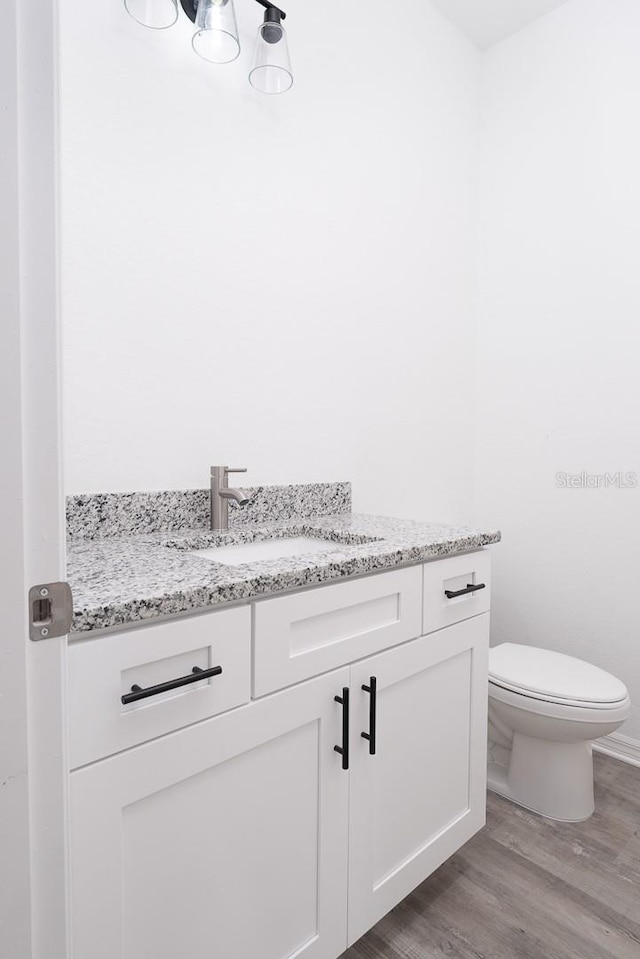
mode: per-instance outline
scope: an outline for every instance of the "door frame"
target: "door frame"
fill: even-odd
[[[0,520],[4,534],[0,560],[3,618],[0,640],[3,691],[1,724],[8,741],[2,744],[1,842],[3,853],[0,871],[3,933],[2,954],[18,959],[68,958],[67,801],[67,756],[64,699],[66,668],[66,637],[30,642],[28,632],[27,594],[30,586],[64,579],[65,571],[61,427],[61,365],[58,252],[58,9],[56,0],[34,0],[29,4],[9,0],[0,33],[0,147],[3,175],[0,179],[0,206],[4,212],[0,232],[0,307],[6,348],[0,351],[0,398],[2,433]]]

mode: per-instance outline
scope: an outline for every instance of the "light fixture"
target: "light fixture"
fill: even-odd
[[[236,59],[240,52],[240,46],[233,0],[198,0],[195,23],[197,29],[192,40],[193,49],[202,58],[213,63],[227,63]]]
[[[264,22],[259,26],[252,67],[249,74],[249,81],[254,87],[264,93],[275,94],[286,92],[293,83],[286,33],[280,21],[287,17],[283,11],[263,0],[256,1],[265,7]]]
[[[165,29],[174,25],[178,18],[177,0],[124,0],[126,9],[133,19],[142,25],[152,29]]]
[[[212,63],[228,63],[236,59],[241,52],[233,0],[179,0],[183,10],[196,27],[192,40],[193,49],[203,59]],[[263,93],[276,94],[285,92],[292,86],[293,80],[286,36],[282,23],[286,16],[282,10],[265,0],[256,0],[265,10],[263,22],[259,28],[249,80],[252,86]],[[164,29],[173,25],[178,19],[178,0],[124,0],[125,9],[138,23],[153,29]]]

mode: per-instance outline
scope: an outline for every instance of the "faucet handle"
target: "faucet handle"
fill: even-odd
[[[226,473],[245,473],[247,472],[247,468],[234,468],[226,467],[225,470]]]

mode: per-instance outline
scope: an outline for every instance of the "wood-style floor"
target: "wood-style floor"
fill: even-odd
[[[553,824],[490,793],[487,827],[343,955],[342,959],[585,959],[640,959],[640,769],[596,754],[596,813],[585,824]]]

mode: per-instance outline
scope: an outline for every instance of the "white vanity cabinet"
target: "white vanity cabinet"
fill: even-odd
[[[430,620],[423,600],[425,579],[459,587],[456,578],[473,579],[453,558],[258,602],[250,620],[248,607],[204,614],[176,646],[175,661],[168,638],[181,621],[120,635],[110,646],[117,661],[107,667],[102,639],[70,649],[71,668],[91,676],[91,644],[105,674],[104,697],[115,701],[143,666],[142,683],[163,681],[170,667],[220,663],[224,671],[208,685],[198,682],[137,706],[138,714],[116,709],[98,738],[74,736],[73,725],[82,719],[80,710],[69,717],[78,756],[95,758],[71,772],[72,959],[335,959],[485,824],[488,621],[488,588],[479,600],[460,604],[445,627],[420,635]],[[254,697],[246,701],[251,668],[241,682],[242,661],[226,643],[222,616],[243,649],[252,633]],[[321,675],[299,681],[314,661]],[[474,557],[475,567],[486,571],[487,554]],[[275,663],[268,662],[268,636],[273,638]],[[156,737],[142,743],[138,738],[147,727]],[[163,640],[154,653],[153,636]],[[229,686],[214,684],[227,675]]]

